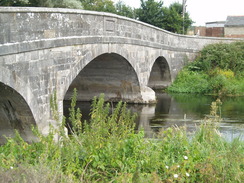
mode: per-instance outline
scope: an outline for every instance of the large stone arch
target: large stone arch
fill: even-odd
[[[171,76],[171,72],[169,64],[165,57],[161,56],[159,56],[155,61],[152,66],[150,76],[148,81],[148,85],[150,88],[157,89],[161,89],[165,88],[171,84],[172,80]]]
[[[111,100],[115,101],[122,100],[129,102],[141,102],[142,100],[141,94],[140,85],[137,74],[133,67],[126,58],[116,53],[103,53],[91,60],[78,74],[73,80],[68,89],[64,98],[64,99],[68,99],[71,97],[73,89],[77,87],[78,93],[78,100],[83,101],[90,100],[101,93],[105,93],[105,97],[107,100]]]
[[[0,68],[2,73],[0,76],[0,114],[1,118],[0,119],[0,143],[4,139],[2,135],[10,136],[14,136],[14,129],[18,130],[23,138],[28,141],[33,137],[31,131],[31,127],[37,125],[38,127],[37,118],[37,113],[33,113],[33,109],[36,112],[37,103],[34,98],[28,85],[24,82],[18,77],[13,75],[8,69],[4,68]]]

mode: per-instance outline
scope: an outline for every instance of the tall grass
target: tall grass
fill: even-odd
[[[218,131],[218,122],[220,119],[218,111],[219,102],[213,103],[212,108],[211,117],[204,119],[202,124],[191,138],[188,137],[185,128],[172,127],[160,132],[155,139],[150,139],[144,138],[144,131],[135,132],[134,127],[134,120],[137,116],[130,113],[126,108],[126,104],[120,102],[113,110],[110,105],[105,103],[103,95],[99,98],[95,98],[92,105],[91,116],[91,122],[80,122],[76,117],[80,117],[80,113],[73,104],[70,110],[72,121],[70,128],[70,135],[65,135],[64,123],[57,132],[54,128],[48,136],[44,136],[40,134],[35,130],[36,134],[39,138],[39,142],[29,144],[24,141],[16,131],[16,138],[9,138],[6,144],[0,147],[0,182],[236,182],[244,182],[244,143],[237,138],[231,142],[227,142]],[[60,140],[54,143],[53,138],[58,132]],[[72,101],[75,102],[75,95]]]

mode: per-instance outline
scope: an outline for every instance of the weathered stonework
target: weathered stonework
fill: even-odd
[[[42,8],[24,8],[0,7],[0,90],[2,91],[5,86],[17,92],[19,97],[24,101],[20,105],[16,105],[16,113],[25,106],[28,111],[24,114],[30,114],[26,119],[22,118],[23,124],[30,123],[35,123],[44,134],[49,123],[53,123],[49,101],[51,96],[56,90],[60,114],[62,114],[63,106],[63,100],[70,97],[70,93],[75,86],[82,91],[79,96],[82,100],[89,99],[100,92],[104,92],[108,99],[123,99],[130,102],[147,103],[155,100],[155,93],[150,87],[158,88],[167,86],[173,81],[180,70],[188,59],[193,60],[197,53],[207,44],[219,42],[230,42],[236,40],[230,39],[192,37],[174,34],[141,22],[112,14],[79,10]],[[3,101],[0,106],[9,106],[7,101]],[[6,97],[11,97],[6,92]]]

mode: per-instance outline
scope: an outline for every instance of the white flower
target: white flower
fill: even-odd
[[[177,165],[178,169],[180,166],[181,165]]]
[[[186,172],[186,176],[189,177],[190,175],[190,174]]]
[[[188,158],[187,156],[183,156],[186,161]]]
[[[11,169],[13,169],[12,165],[10,168]]]
[[[174,178],[178,178],[178,174],[174,174],[174,176],[173,174]]]
[[[165,165],[166,169],[169,169],[169,166],[166,165],[166,167]]]

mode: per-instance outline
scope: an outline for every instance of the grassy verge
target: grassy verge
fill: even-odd
[[[43,136],[37,132],[36,133],[39,137],[39,142],[28,144],[16,133],[16,137],[8,140],[6,144],[0,147],[0,182],[127,182],[226,182],[244,182],[244,143],[238,139],[228,142],[219,134],[217,125],[219,120],[218,111],[218,101],[212,104],[211,118],[205,119],[191,139],[188,138],[184,128],[173,127],[159,133],[156,139],[145,139],[143,131],[134,132],[134,123],[135,115],[126,110],[126,104],[119,103],[112,113],[109,104],[105,104],[103,97],[94,100],[90,123],[83,123],[79,120],[80,116],[79,110],[75,109],[73,104],[70,110],[70,135],[66,137],[62,125],[58,131],[54,131],[47,136]],[[53,135],[59,133],[60,140],[57,143],[53,142]],[[75,96],[71,102],[75,104]]]
[[[186,93],[196,93],[217,95],[240,96],[244,96],[244,42],[237,42],[239,43],[226,44],[220,43],[206,46],[200,53],[196,60],[192,63],[188,64],[178,75],[174,83],[168,89],[169,92]]]

